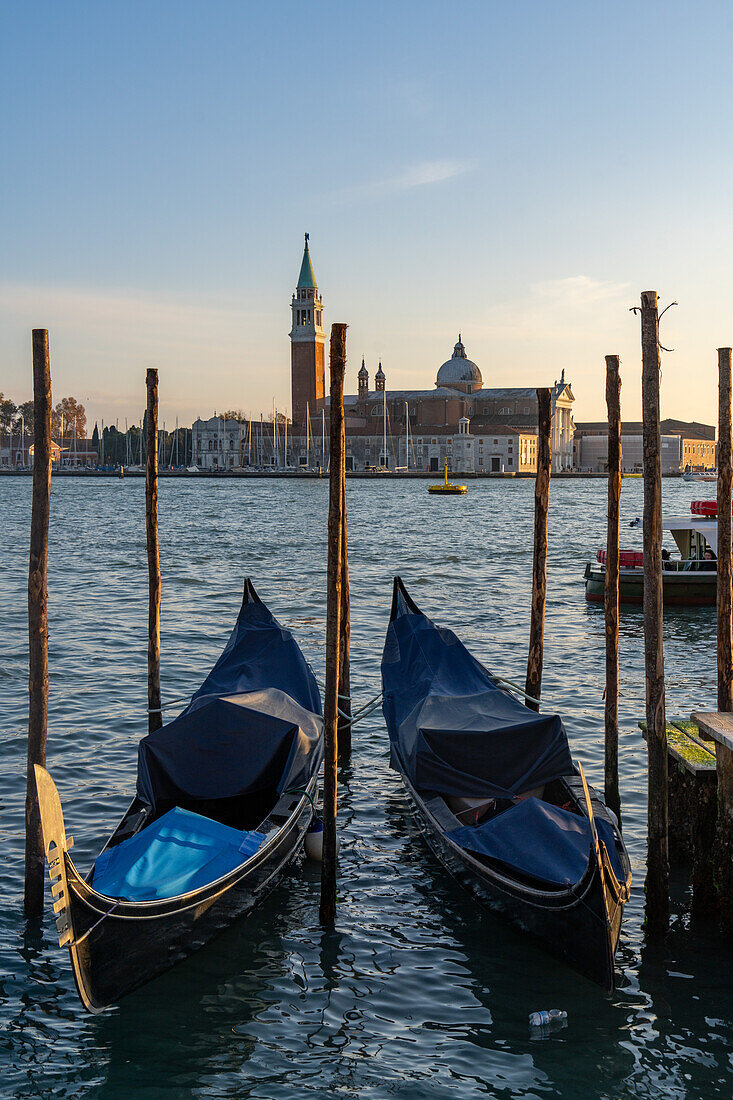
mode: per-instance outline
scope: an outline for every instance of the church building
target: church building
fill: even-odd
[[[446,459],[452,472],[530,472],[536,469],[538,407],[536,389],[523,387],[485,388],[479,366],[469,359],[460,333],[451,356],[439,367],[433,388],[421,390],[396,390],[387,388],[387,376],[380,361],[372,385],[364,359],[357,375],[357,393],[345,396],[347,469],[441,470]],[[291,379],[293,438],[289,464],[310,468],[320,463],[324,430],[327,441],[328,391],[325,368],[326,333],[323,324],[323,302],[315,277],[307,236],[297,285],[291,301]],[[563,375],[551,386],[553,471],[572,469],[574,427],[572,413],[574,397]]]

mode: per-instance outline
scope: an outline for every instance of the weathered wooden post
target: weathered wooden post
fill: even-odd
[[[339,676],[340,622],[342,606],[342,538],[344,531],[343,509],[344,423],[343,391],[346,355],[346,324],[334,323],[331,330],[330,351],[330,450],[328,533],[326,643],[326,667],[324,711],[323,853],[321,883],[320,920],[322,924],[334,924],[336,910],[336,840]]]
[[[606,355],[606,398],[608,413],[608,505],[604,600],[605,614],[606,667],[605,714],[605,801],[621,823],[621,813],[618,768],[618,688],[619,666],[619,527],[621,483],[620,392],[619,355]]]
[[[647,745],[648,749],[648,846],[646,883],[646,926],[651,934],[666,930],[669,920],[668,803],[668,773],[663,650],[662,517],[659,375],[660,371],[657,292],[648,291],[641,294],[641,323],[644,491],[643,534],[644,579],[643,598],[645,652]]]
[[[731,375],[731,348],[718,348],[719,383],[719,421],[717,459],[718,471],[717,494],[718,513],[717,614],[718,711],[733,712],[733,569],[731,557],[732,527],[732,474]]]
[[[526,706],[539,711],[543,664],[543,645],[546,596],[546,573],[548,526],[548,513],[551,458],[550,434],[551,430],[551,397],[549,388],[537,389],[538,407],[538,429],[537,468],[535,484],[534,537],[531,618],[529,649],[525,689],[527,695],[538,702],[526,701]]]
[[[338,755],[340,761],[347,761],[351,752],[351,715],[352,717],[350,678],[350,599],[348,553],[346,496],[345,489],[345,460],[343,464],[342,489],[341,575],[341,600],[339,642],[339,708],[346,718],[339,714],[338,729]],[[342,440],[343,453],[345,457],[345,429]]]
[[[146,421],[146,531],[149,589],[148,634],[148,719],[149,733],[162,726],[160,679],[160,623],[161,583],[158,528],[158,373],[156,369],[148,368],[146,376],[147,398]]]
[[[35,763],[45,767],[48,707],[48,655],[47,574],[51,471],[51,386],[48,332],[44,329],[34,329],[32,335],[34,415],[34,452],[28,593],[29,639],[29,722],[27,763],[25,873],[24,910],[27,917],[39,917],[43,911],[45,855],[34,769]]]
[[[718,485],[717,613],[718,711],[730,714],[733,710],[733,557],[732,539],[733,447],[731,413],[731,348],[719,348],[718,353],[719,377]],[[728,745],[720,742],[716,746],[716,766],[718,781],[718,818],[713,855],[714,885],[724,925],[733,930],[733,752]]]

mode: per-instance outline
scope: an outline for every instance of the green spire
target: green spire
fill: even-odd
[[[317,285],[308,247],[309,234],[305,232],[305,244],[304,253],[297,285],[298,289],[308,288],[317,289]]]

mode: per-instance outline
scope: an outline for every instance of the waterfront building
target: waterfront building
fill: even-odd
[[[97,465],[98,461],[98,449],[90,439],[51,439],[52,465],[57,468],[78,468]],[[23,436],[19,433],[1,437],[0,442],[0,469],[29,469],[33,467],[34,441],[33,436]]]
[[[381,360],[374,376],[374,388],[369,387],[369,373],[364,358],[358,373],[356,394],[345,394],[347,469],[394,469],[440,470],[447,458],[450,470],[480,473],[535,471],[538,407],[535,387],[484,387],[481,369],[469,359],[460,333],[451,357],[438,368],[433,387],[420,390],[388,390],[387,377]],[[328,397],[325,376],[325,331],[323,325],[323,300],[316,281],[307,236],[297,285],[291,301],[291,377],[293,436],[293,466],[313,467],[312,444],[328,421]],[[563,374],[551,387],[553,470],[572,469],[574,425],[572,415],[574,396]],[[465,420],[471,429],[460,426]]]
[[[661,457],[662,473],[679,473],[688,468],[695,472],[716,469],[716,457],[715,426],[672,419],[661,420]],[[574,465],[577,470],[585,472],[606,472],[608,460],[608,422],[587,422],[576,424],[574,442]],[[621,428],[621,466],[623,472],[641,472],[643,468],[643,426],[641,422],[624,422]]]
[[[278,414],[274,420],[241,420],[215,415],[205,420],[199,417],[192,426],[193,463],[201,470],[234,470],[252,468],[280,468],[293,465],[293,454],[291,442],[291,428],[282,415]],[[287,433],[287,457],[285,451]]]

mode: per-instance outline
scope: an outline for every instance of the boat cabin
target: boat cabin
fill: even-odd
[[[691,569],[704,560],[706,551],[710,550],[717,559],[718,528],[717,521],[717,501],[692,501],[690,516],[677,517],[671,518],[663,523],[663,530],[670,532],[680,555],[680,560],[666,560],[663,564],[663,569],[676,568]]]

